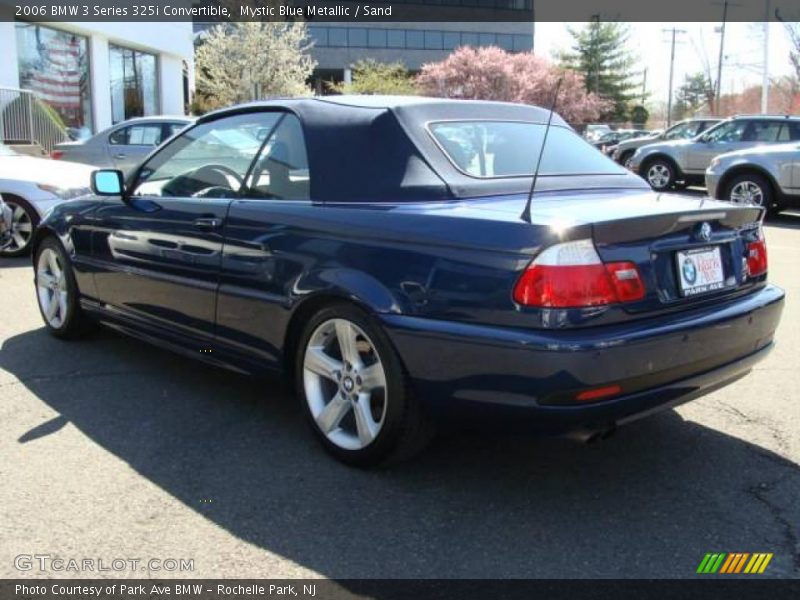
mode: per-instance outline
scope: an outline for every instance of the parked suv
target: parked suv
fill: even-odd
[[[762,145],[791,141],[791,128],[796,127],[800,121],[800,117],[758,115],[760,116],[738,116],[722,122],[696,137],[691,139],[651,144],[638,149],[630,160],[629,168],[638,173],[657,191],[667,190],[679,184],[692,185],[704,183],[705,171],[716,156],[733,151],[748,149]]]
[[[733,152],[721,155],[713,159],[705,175],[706,185],[710,196],[737,203],[755,204],[766,208],[769,213],[776,213],[787,208],[800,206],[800,123],[796,121],[788,124],[786,130],[790,139],[790,143]]]
[[[656,143],[660,141],[665,141],[689,139],[697,136],[721,121],[721,119],[713,118],[701,118],[682,121],[676,124],[664,131],[656,135],[642,136],[620,142],[613,152],[613,159],[620,164],[626,165],[637,149],[648,144]]]

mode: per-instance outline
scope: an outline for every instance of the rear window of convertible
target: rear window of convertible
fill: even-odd
[[[487,121],[451,121],[429,123],[428,128],[438,145],[456,167],[467,175],[483,178],[530,176],[536,167],[546,126],[535,123],[485,120]],[[540,170],[540,175],[618,175],[627,171],[586,142],[572,130],[561,126],[552,126],[548,134]]]

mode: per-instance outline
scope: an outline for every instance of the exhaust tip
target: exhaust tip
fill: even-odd
[[[586,426],[573,430],[566,434],[567,438],[586,445],[597,443],[608,439],[616,433],[616,424],[611,424],[602,426]]]

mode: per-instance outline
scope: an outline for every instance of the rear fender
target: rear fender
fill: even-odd
[[[337,297],[354,302],[375,313],[393,313],[400,314],[409,310],[409,301],[400,299],[380,281],[366,273],[354,269],[342,268],[328,268],[303,274],[297,281],[293,287],[292,293],[294,302],[299,305],[313,297],[323,295]]]

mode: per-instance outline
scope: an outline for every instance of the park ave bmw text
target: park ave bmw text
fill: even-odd
[[[179,595],[214,593],[228,597],[240,595],[253,596],[299,596],[300,591],[306,596],[316,597],[316,584],[305,584],[301,586],[292,584],[282,585],[271,584],[267,585],[253,584],[245,585],[239,584],[229,585],[219,584],[212,586],[205,586],[201,584],[169,584],[163,585],[127,584],[123,583],[104,585],[67,585],[63,584],[41,585],[35,585],[15,584],[15,594],[22,594],[30,597],[38,595],[71,596],[79,595],[83,596],[134,595],[155,594],[160,596],[172,594]]]

